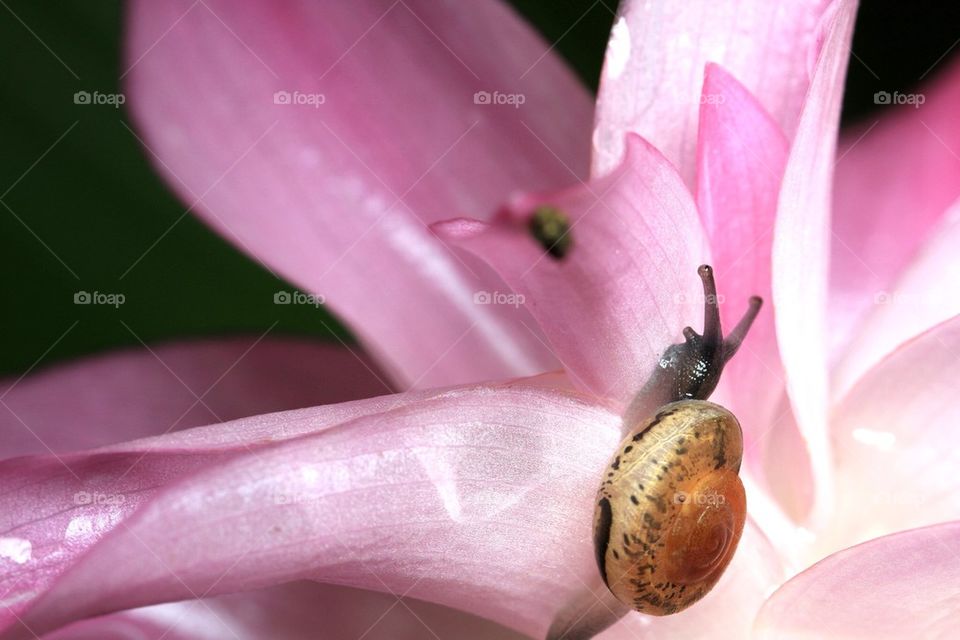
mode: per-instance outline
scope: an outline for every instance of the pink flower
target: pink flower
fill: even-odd
[[[696,606],[668,618],[628,614],[602,637],[944,637],[960,618],[960,509],[952,375],[960,348],[960,304],[949,288],[958,280],[960,167],[955,109],[960,93],[956,68],[928,90],[923,109],[904,108],[876,127],[835,141],[856,2],[625,2],[612,33],[594,118],[591,98],[541,40],[498,2],[138,2],[129,7],[128,92],[146,150],[187,205],[227,238],[308,293],[323,295],[403,393],[392,395],[372,363],[349,350],[288,340],[218,341],[108,356],[8,382],[2,392],[5,460],[0,466],[0,638],[31,638],[81,619],[52,637],[387,637],[544,635],[559,616],[604,614],[591,540],[593,501],[605,464],[622,436],[622,413],[685,325],[700,326],[696,265],[710,261],[718,273],[724,326],[731,327],[755,292],[770,301],[713,398],[736,413],[744,427],[749,521],[735,559],[717,587]],[[571,216],[573,247],[562,261],[546,258],[521,225],[541,202],[557,206]]]

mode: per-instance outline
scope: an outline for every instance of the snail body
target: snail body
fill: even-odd
[[[594,546],[600,575],[616,599],[638,611],[653,615],[668,615],[682,610],[699,600],[715,585],[734,555],[746,519],[746,498],[738,473],[743,453],[742,429],[733,413],[706,400],[717,385],[724,364],[735,354],[760,309],[761,299],[753,297],[743,318],[725,339],[721,333],[716,291],[712,269],[705,264],[697,270],[703,282],[705,298],[704,335],[687,326],[683,332],[685,342],[668,347],[652,377],[639,396],[668,399],[653,415],[633,422],[607,468],[598,492],[594,516]]]
[[[743,486],[737,474],[742,456],[742,438],[740,426],[733,414],[719,405],[699,400],[683,400],[665,405],[656,415],[641,423],[623,440],[599,490],[594,526],[596,556],[604,582],[618,599],[638,611],[655,615],[666,615],[680,611],[703,597],[715,584],[734,555],[745,522],[746,504]]]

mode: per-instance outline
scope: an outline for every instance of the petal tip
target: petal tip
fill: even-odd
[[[459,217],[434,223],[429,226],[431,232],[436,236],[445,241],[454,242],[469,240],[475,238],[483,233],[488,229],[490,225],[478,219],[463,217]]]

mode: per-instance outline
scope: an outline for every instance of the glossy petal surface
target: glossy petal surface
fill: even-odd
[[[595,482],[620,436],[620,418],[569,393],[548,390],[535,382],[437,391],[383,410],[380,399],[242,420],[210,428],[237,435],[220,437],[220,447],[166,447],[149,440],[73,456],[16,459],[3,464],[2,528],[8,538],[20,540],[16,558],[4,558],[5,626],[15,625],[14,613],[33,629],[42,631],[80,617],[159,602],[267,586],[301,578],[385,590],[455,606],[531,634],[544,633],[563,595],[576,587],[575,575],[595,571],[590,533]],[[255,438],[264,421],[275,424],[283,419],[313,431],[289,433],[286,440]],[[353,413],[354,420],[330,425],[330,410]],[[24,637],[14,626],[2,637]]]
[[[795,577],[777,591],[763,608],[756,624],[754,637],[763,639],[792,640],[832,637],[854,639],[893,638],[948,638],[955,634],[960,619],[960,522],[951,522],[880,538],[835,554]]]
[[[874,298],[874,307],[857,328],[846,348],[842,359],[834,372],[833,391],[837,399],[842,398],[852,385],[887,355],[912,338],[960,313],[960,296],[955,295],[960,282],[960,200],[939,219],[931,231],[929,239],[920,248],[917,255],[903,270],[888,290],[877,293]]]
[[[788,159],[780,195],[773,247],[773,302],[776,308],[776,329],[791,405],[814,471],[814,501],[808,508],[817,520],[828,513],[831,497],[831,470],[828,438],[827,325],[826,320],[832,174],[843,89],[857,2],[841,0],[833,6],[821,24],[823,43]]]
[[[250,336],[193,342],[173,343],[133,349],[70,362],[0,383],[0,456],[11,457],[30,454],[63,453],[171,432],[205,424],[282,410],[344,401],[389,393],[383,376],[360,350],[297,339]]]
[[[46,636],[44,640],[261,640],[339,640],[362,637],[366,640],[419,640],[425,637],[512,640],[521,640],[522,636],[493,623],[444,607],[410,598],[401,600],[390,594],[302,581],[254,591],[190,601],[149,606],[81,621]]]
[[[960,419],[952,375],[960,350],[960,317],[955,317],[901,346],[860,380],[833,412],[833,439],[836,444],[838,490],[836,516],[820,538],[820,553],[831,552],[843,545],[908,528],[960,518],[960,483],[956,471],[960,463],[960,437],[955,426]]]
[[[597,106],[597,121],[594,136],[593,174],[602,175],[618,165],[624,148],[623,137],[625,132],[637,132],[659,149],[678,167],[687,185],[695,185],[698,120],[705,66],[711,62],[720,64],[746,86],[789,137],[793,137],[820,46],[818,24],[831,2],[826,1],[771,3],[764,0],[699,0],[686,2],[629,0],[622,2],[606,55]]]
[[[417,0],[402,2],[184,2],[135,2],[130,6],[126,82],[134,118],[156,167],[194,212],[230,241],[309,293],[323,295],[401,386],[433,386],[538,373],[557,366],[540,342],[522,323],[532,324],[522,309],[474,304],[474,293],[494,289],[500,281],[477,263],[458,259],[426,230],[429,222],[457,215],[486,216],[515,189],[558,187],[586,174],[592,105],[588,94],[539,37],[498,1],[479,1],[460,6]]]
[[[922,103],[887,108],[843,135],[836,159],[835,214],[833,222],[834,240],[831,251],[830,333],[833,359],[841,357],[860,324],[876,307],[876,301],[891,293],[896,281],[925,244],[943,215],[960,196],[960,125],[956,117],[956,106],[960,101],[960,63],[954,63],[921,88]]]
[[[732,330],[747,309],[749,298],[754,295],[762,297],[766,303],[738,354],[725,368],[722,382],[730,397],[729,407],[737,416],[745,432],[745,453],[755,458],[761,449],[752,445],[770,430],[776,417],[776,406],[784,391],[784,374],[777,347],[774,323],[775,308],[772,304],[772,264],[771,255],[779,192],[788,153],[788,143],[781,130],[755,99],[738,81],[719,65],[708,65],[703,89],[698,146],[697,203],[710,243],[721,303],[721,321],[726,332]]]

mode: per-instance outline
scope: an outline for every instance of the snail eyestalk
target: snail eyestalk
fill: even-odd
[[[758,296],[752,296],[749,300],[749,305],[747,310],[739,322],[728,336],[723,340],[723,361],[725,363],[731,359],[739,349],[751,326],[758,315],[762,305],[762,299]]]
[[[703,282],[704,300],[704,325],[703,336],[704,340],[711,344],[719,344],[723,342],[716,285],[712,267],[705,264],[698,267],[698,274]]]
[[[548,205],[544,205],[537,208],[533,213],[528,225],[530,233],[546,252],[555,259],[559,260],[565,257],[571,248],[572,243],[571,226],[569,216],[559,209]]]
[[[723,367],[739,349],[762,304],[761,298],[755,296],[751,298],[749,308],[729,336],[723,338],[719,310],[719,301],[713,270],[709,265],[701,265],[697,271],[703,282],[704,300],[704,327],[702,336],[689,326],[683,329],[684,342],[669,346],[660,361],[657,370],[642,391],[641,395],[653,394],[661,402],[669,402],[687,399],[707,399],[718,384]]]

